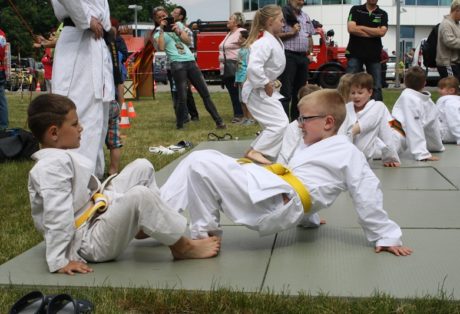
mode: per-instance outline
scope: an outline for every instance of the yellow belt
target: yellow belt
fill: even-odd
[[[273,173],[277,175],[282,179],[288,183],[297,193],[302,203],[303,207],[305,213],[309,212],[311,205],[311,198],[308,190],[302,182],[294,175],[290,169],[279,163],[268,165],[263,167]],[[243,164],[252,163],[252,159],[244,158],[237,159],[238,163]]]
[[[75,225],[77,229],[92,218],[96,213],[102,213],[106,211],[108,206],[108,201],[105,195],[101,193],[96,193],[92,198],[94,205],[85,210],[84,213],[75,220]]]

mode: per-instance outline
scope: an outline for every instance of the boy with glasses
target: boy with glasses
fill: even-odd
[[[301,99],[299,103],[299,127],[302,131],[304,144],[298,147],[286,167],[280,164],[275,164],[263,167],[256,164],[234,159],[216,151],[208,150],[193,152],[179,164],[161,189],[162,198],[173,208],[179,210],[188,209],[190,214],[190,225],[192,238],[206,238],[212,235],[221,235],[220,210],[235,223],[242,224],[264,236],[292,228],[307,221],[321,209],[331,206],[342,191],[348,190],[353,199],[359,222],[368,240],[375,245],[375,252],[388,251],[398,256],[410,255],[413,250],[402,246],[400,227],[389,218],[383,207],[383,197],[379,181],[370,168],[364,155],[344,135],[337,135],[337,131],[345,117],[345,108],[343,99],[337,91],[328,89],[315,92]]]

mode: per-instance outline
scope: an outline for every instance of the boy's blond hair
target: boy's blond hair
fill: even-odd
[[[454,88],[454,93],[456,96],[459,92],[459,81],[456,77],[452,76],[450,76],[448,77],[442,78],[438,83],[438,88],[441,89],[446,88],[451,89],[449,88]]]
[[[335,132],[337,132],[344,120],[346,115],[345,103],[343,98],[337,90],[333,89],[323,89],[314,92],[304,97],[300,100],[298,105],[299,109],[303,106],[309,106],[316,109],[318,111],[318,115],[330,115],[334,117],[335,123]]]
[[[354,74],[350,73],[345,73],[347,74],[342,75],[340,79],[337,87],[337,91],[341,94],[345,101],[347,103],[350,97],[351,84]]]
[[[404,81],[407,89],[408,88],[418,91],[422,91],[424,89],[426,81],[426,75],[424,70],[419,66],[413,66],[408,69],[405,75]]]
[[[299,100],[305,96],[310,94],[321,89],[321,87],[315,84],[306,84],[299,89],[297,97]]]

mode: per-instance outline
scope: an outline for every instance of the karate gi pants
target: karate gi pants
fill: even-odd
[[[139,230],[166,245],[171,245],[178,241],[185,231],[187,226],[186,218],[170,208],[160,197],[160,192],[156,184],[152,165],[147,160],[139,159],[130,164],[117,176],[110,181],[103,193],[108,196],[110,203],[108,210],[94,220],[84,235],[79,253],[86,261],[99,262],[111,260],[120,255],[126,248]]]

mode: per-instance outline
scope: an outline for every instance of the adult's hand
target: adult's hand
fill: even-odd
[[[264,87],[266,93],[270,98],[272,95],[274,90],[272,82],[268,82],[270,83],[267,83]]]
[[[92,16],[90,22],[90,28],[93,33],[94,33],[94,37],[95,39],[99,39],[103,37],[103,34],[104,30],[101,22],[96,18]]]

